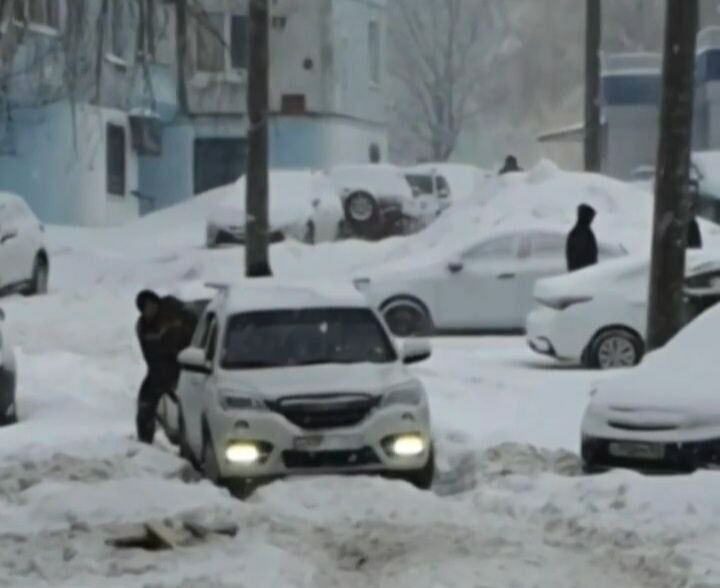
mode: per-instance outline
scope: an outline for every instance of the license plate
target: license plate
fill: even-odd
[[[661,444],[643,443],[611,443],[609,446],[609,453],[613,456],[622,458],[633,459],[656,461],[664,459],[665,455],[665,446]]]
[[[308,436],[298,437],[294,439],[294,449],[304,451],[320,451],[339,450],[358,449],[363,446],[363,441],[361,437],[349,435],[314,435]]]

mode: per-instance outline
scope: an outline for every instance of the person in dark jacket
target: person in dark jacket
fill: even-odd
[[[143,291],[138,296],[136,302],[140,315],[136,327],[136,332],[147,367],[147,373],[140,387],[136,420],[137,434],[140,441],[150,444],[154,441],[158,405],[164,394],[174,395],[180,371],[177,355],[189,345],[192,334],[190,318],[181,301],[171,297],[161,298],[152,291]]]
[[[696,214],[696,208],[693,204],[688,228],[688,240],[687,249],[702,249],[702,236]]]
[[[592,223],[596,215],[596,211],[590,206],[586,204],[581,204],[578,208],[578,215],[576,224],[570,232],[567,239],[566,246],[566,258],[568,271],[572,272],[597,264],[598,260],[598,248],[596,238],[592,229]]]
[[[513,155],[508,155],[505,160],[505,162],[498,175],[504,175],[510,173],[522,172],[523,171],[518,162],[517,158]]]

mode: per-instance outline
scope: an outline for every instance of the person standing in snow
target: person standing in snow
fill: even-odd
[[[505,162],[499,173],[500,176],[510,173],[515,173],[523,171],[518,162],[517,158],[513,155],[508,155],[505,160]]]
[[[696,214],[696,206],[693,204],[691,211],[691,215],[688,227],[688,240],[687,249],[702,249],[702,236]]]
[[[598,248],[596,238],[592,229],[592,223],[596,215],[596,211],[590,206],[586,204],[581,204],[578,208],[576,224],[570,232],[567,239],[566,246],[566,253],[567,267],[569,272],[576,271],[597,264],[598,260]]]
[[[158,405],[164,394],[174,395],[180,371],[177,355],[189,345],[192,334],[192,325],[181,301],[171,297],[161,299],[155,292],[144,290],[137,296],[136,304],[140,314],[136,327],[136,332],[143,356],[147,365],[147,373],[139,389],[136,422],[138,439],[142,442],[152,444],[155,435],[157,410]]]

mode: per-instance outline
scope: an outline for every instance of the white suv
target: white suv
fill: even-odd
[[[183,369],[177,391],[180,408],[178,431],[182,453],[201,467],[208,478],[244,493],[254,481],[293,474],[340,473],[380,473],[404,479],[424,489],[432,484],[434,462],[428,401],[422,383],[409,372],[406,365],[426,360],[431,354],[429,343],[419,340],[408,341],[400,353],[381,318],[370,306],[367,300],[350,286],[282,283],[272,279],[251,281],[224,290],[207,306],[190,347],[179,355]]]

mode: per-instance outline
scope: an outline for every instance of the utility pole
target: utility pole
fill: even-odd
[[[248,72],[247,107],[249,127],[248,132],[248,167],[246,177],[246,276],[251,278],[272,276],[269,261],[269,174],[268,170],[269,78],[269,17],[268,0],[249,0],[249,49]]]
[[[601,0],[586,0],[586,31],[585,96],[585,122],[584,161],[585,171],[592,172],[600,172],[601,164],[601,123],[600,100],[600,74],[601,66],[600,59],[602,32],[602,19]]]
[[[667,0],[666,24],[663,75],[663,90],[660,120],[660,137],[655,186],[655,201],[647,340],[650,351],[663,346],[683,327],[683,287],[690,206],[689,181],[691,160],[696,44],[698,17],[698,0]]]

